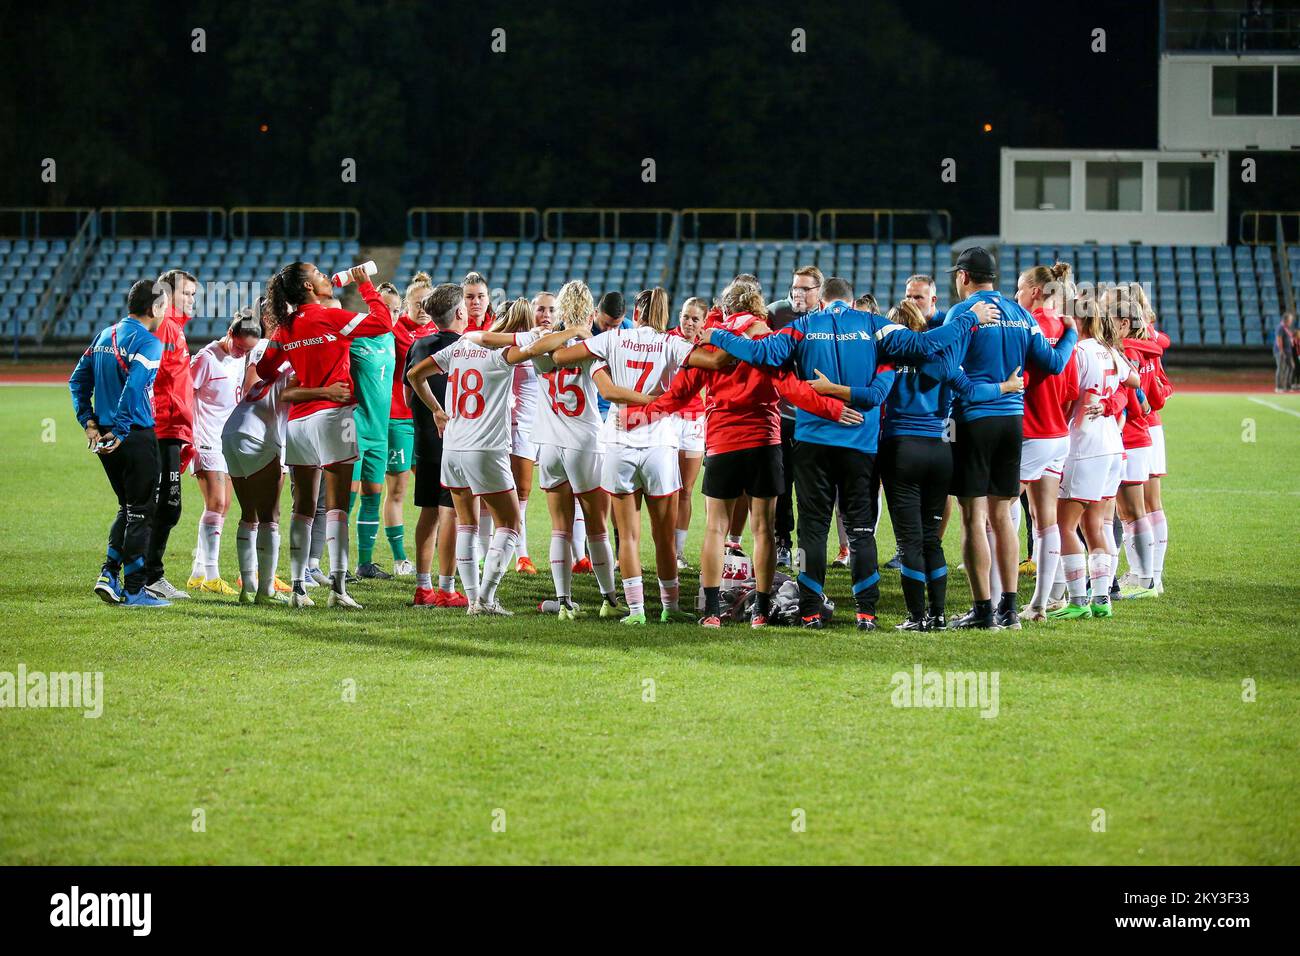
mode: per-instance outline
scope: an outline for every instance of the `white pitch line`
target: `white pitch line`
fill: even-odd
[[[1255,397],[1249,397],[1249,401],[1292,416],[1300,417],[1300,411],[1298,411],[1280,406],[1271,402]]]

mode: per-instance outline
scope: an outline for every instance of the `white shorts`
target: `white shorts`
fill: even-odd
[[[1095,502],[1114,497],[1117,492],[1124,467],[1124,457],[1122,453],[1079,459],[1067,458],[1064,465],[1059,498],[1086,502]]]
[[[1059,479],[1063,472],[1065,460],[1069,450],[1069,439],[1065,436],[1057,438],[1032,438],[1023,440],[1020,469],[1020,481],[1025,482],[1039,481],[1045,473],[1051,473]]]
[[[664,445],[641,448],[616,444],[606,445],[603,465],[601,485],[608,493],[622,495],[642,490],[648,497],[659,498],[674,494],[682,488],[676,448]]]
[[[570,448],[549,444],[538,445],[538,481],[543,490],[552,490],[568,482],[573,495],[583,494],[601,487],[603,455],[592,450]]]
[[[538,446],[531,441],[530,433],[512,427],[511,434],[512,444],[510,454],[515,457],[525,458],[533,461],[537,461]]]
[[[1152,440],[1151,450],[1150,471],[1150,477],[1164,477],[1167,473],[1167,466],[1165,440],[1163,424],[1149,427],[1150,436]]]
[[[453,491],[468,490],[476,496],[500,493],[515,489],[515,484],[507,452],[503,450],[443,450],[440,480],[444,487]]]
[[[327,407],[305,417],[288,420],[284,462],[290,466],[304,465],[317,467],[354,462],[359,456],[353,412],[354,406]]]
[[[229,471],[224,453],[222,448],[196,444],[195,449],[194,470],[196,474],[202,472],[226,473]]]
[[[703,455],[705,448],[705,422],[703,417],[687,418],[675,415],[674,418],[678,426],[678,445],[679,451],[693,457]]]
[[[1125,466],[1122,478],[1122,484],[1143,484],[1149,479],[1151,472],[1150,464],[1152,450],[1150,446],[1125,449]]]
[[[282,460],[283,450],[279,445],[269,445],[265,442],[248,437],[241,434],[237,434],[227,438],[223,435],[223,452],[228,473],[234,478],[247,478],[257,473],[272,462]]]

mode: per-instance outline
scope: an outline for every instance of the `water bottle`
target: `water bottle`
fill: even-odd
[[[336,287],[343,287],[349,284],[353,280],[349,269],[337,273],[332,276],[332,284]],[[377,264],[372,260],[361,264],[368,276],[374,276],[377,272]]]

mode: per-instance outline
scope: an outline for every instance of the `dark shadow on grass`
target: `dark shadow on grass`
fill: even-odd
[[[372,591],[355,595],[360,601],[375,600],[362,611],[345,611],[328,608],[322,595],[314,608],[293,609],[283,606],[249,608],[224,601],[185,602],[185,618],[194,621],[194,611],[204,616],[204,634],[210,634],[224,622],[248,628],[253,638],[262,633],[271,641],[291,638],[329,644],[360,645],[455,657],[507,658],[520,656],[509,650],[443,640],[443,636],[471,638],[455,625],[464,621],[463,612],[411,608],[394,595]]]
[[[633,654],[644,649],[724,666],[794,668],[860,666],[909,668],[918,660],[931,667],[977,670],[1013,670],[1122,679],[1135,674],[1179,676],[1238,682],[1243,674],[1266,673],[1278,678],[1300,678],[1300,646],[1286,631],[1277,588],[1239,584],[1235,589],[1240,605],[1261,608],[1260,621],[1218,624],[1207,634],[1204,605],[1196,601],[1194,591],[1183,597],[1117,603],[1114,619],[1027,625],[1020,631],[903,634],[893,628],[906,614],[896,583],[887,579],[879,608],[881,629],[863,634],[855,629],[851,601],[840,603],[833,625],[819,633],[784,627],[755,632],[744,624],[728,624],[719,631],[701,629],[698,625],[649,623],[644,627],[629,627],[592,616],[561,628],[528,629],[526,611],[500,628],[486,627],[478,633],[483,639],[531,646],[615,650]],[[954,615],[965,609],[968,591],[959,576],[949,606]],[[561,665],[586,665],[585,658],[549,661]],[[829,590],[834,598],[837,579],[832,575]],[[1026,601],[1032,589],[1022,589]]]
[[[1154,601],[1120,602],[1112,620],[1026,625],[1022,631],[903,634],[893,628],[905,615],[896,577],[887,575],[878,611],[882,627],[864,634],[854,629],[847,573],[836,570],[829,576],[828,591],[839,602],[835,624],[820,633],[781,627],[755,633],[745,624],[729,624],[718,632],[689,624],[659,624],[631,627],[595,615],[600,603],[591,577],[583,576],[575,589],[587,615],[564,626],[533,609],[549,594],[549,578],[509,575],[503,597],[516,614],[510,618],[467,618],[462,612],[411,609],[406,585],[364,583],[353,592],[367,607],[361,612],[340,612],[322,606],[301,610],[241,607],[227,600],[196,597],[174,609],[154,612],[115,611],[88,604],[108,625],[140,628],[132,634],[149,640],[206,639],[229,625],[248,629],[248,639],[277,641],[292,637],[323,644],[352,644],[439,656],[537,660],[549,666],[591,666],[584,653],[556,653],[556,649],[616,651],[631,658],[642,652],[729,667],[802,670],[849,667],[907,669],[919,660],[927,667],[1102,677],[1122,680],[1136,673],[1238,681],[1246,674],[1284,679],[1300,677],[1300,647],[1286,628],[1287,602],[1294,606],[1297,588],[1236,583],[1233,587],[1234,620],[1207,620],[1201,596],[1209,591],[1209,581],[1183,581],[1175,594]],[[953,574],[948,608],[953,616],[965,609],[969,596],[963,575]],[[695,575],[682,575],[683,604],[692,604],[697,586]],[[82,623],[81,615],[72,614],[66,623]]]

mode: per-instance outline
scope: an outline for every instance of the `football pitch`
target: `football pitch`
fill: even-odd
[[[500,596],[515,618],[477,621],[457,612],[408,609],[413,582],[366,582],[353,589],[366,611],[239,607],[231,599],[198,597],[161,611],[109,609],[91,594],[115,503],[71,413],[65,388],[1,388],[0,673],[102,672],[102,715],[88,719],[81,709],[26,706],[0,709],[0,864],[513,863],[1300,864],[1300,827],[1293,804],[1300,787],[1300,519],[1300,397],[1178,394],[1165,412],[1171,475],[1164,488],[1170,535],[1163,599],[1120,603],[1112,620],[1028,626],[1022,632],[898,634],[903,605],[896,575],[884,571],[881,631],[861,637],[843,617],[823,633],[657,624],[634,630],[595,617],[564,624],[530,610],[551,593],[549,576],[508,575]],[[975,673],[996,706],[899,706],[898,687],[919,671]],[[169,577],[185,580],[201,505],[194,479],[185,477],[184,517],[170,540]],[[950,613],[969,606],[954,521],[949,533]],[[530,509],[531,553],[545,559],[549,535],[543,494],[535,490]],[[847,571],[832,569],[827,592],[843,609],[851,606]],[[222,571],[233,580],[236,505],[223,536]],[[575,599],[594,608],[595,579],[580,576]],[[879,533],[882,559],[894,549],[886,518]],[[698,555],[703,507],[697,507],[690,553]],[[682,573],[683,596],[696,594],[694,571]]]

